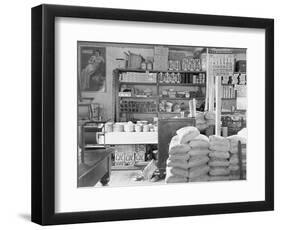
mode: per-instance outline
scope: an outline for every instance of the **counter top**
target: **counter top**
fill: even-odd
[[[113,145],[118,144],[158,144],[158,132],[108,132],[110,133],[105,133],[105,144]]]

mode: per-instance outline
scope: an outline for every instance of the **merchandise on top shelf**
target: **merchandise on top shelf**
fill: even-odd
[[[119,80],[120,82],[124,82],[147,83],[147,82],[156,83],[156,79],[157,75],[156,73],[142,72],[123,72],[119,74]]]
[[[176,84],[205,84],[205,77],[206,79],[205,73],[193,73],[175,72],[160,72],[157,74],[159,83]]]
[[[153,68],[156,70],[161,70],[165,71],[168,70],[168,59],[169,49],[166,47],[159,46],[155,46],[154,49],[154,59]]]
[[[141,64],[144,59],[143,58],[141,55],[132,53],[133,52],[128,51],[128,53],[124,52],[126,54],[128,62],[128,68],[137,69],[141,68]]]
[[[157,106],[155,101],[138,101],[122,99],[121,101],[120,99],[120,112],[125,113],[140,113],[153,112],[157,112]]]
[[[201,61],[200,59],[196,59],[192,57],[187,57],[182,59],[182,70],[187,71],[201,71],[202,69],[201,65]]]
[[[168,69],[170,70],[174,70],[177,71],[181,70],[180,65],[180,61],[178,60],[169,60],[169,65]]]

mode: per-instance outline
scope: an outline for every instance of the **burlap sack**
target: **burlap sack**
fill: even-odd
[[[187,144],[180,144],[179,138],[178,136],[174,136],[171,140],[169,147],[169,153],[170,155],[181,154],[187,154],[187,152],[192,148]]]
[[[212,151],[209,153],[209,157],[213,158],[228,159],[230,156],[229,152],[217,151]]]
[[[212,167],[228,167],[230,164],[231,163],[227,160],[223,159],[211,159],[208,163],[209,166]]]
[[[230,174],[230,171],[228,167],[211,167],[209,173],[212,176],[226,176]]]
[[[207,156],[195,156],[191,157],[187,163],[189,169],[190,168],[195,167],[203,165],[207,165],[205,164],[209,161],[209,157]]]
[[[187,161],[175,160],[173,160],[167,159],[166,165],[169,167],[179,168],[182,169],[186,169],[186,170],[188,169],[188,165]]]
[[[193,178],[189,178],[188,181],[191,182],[204,182],[209,181],[210,176],[207,174],[206,174]]]
[[[171,175],[181,177],[187,178],[188,176],[188,170],[186,170],[179,168],[170,167],[166,167],[166,175],[169,175],[167,176]]]
[[[226,181],[230,180],[230,176],[210,176],[209,179],[209,181]]]
[[[190,156],[190,155],[185,153],[183,154],[179,154],[169,155],[168,159],[172,161],[176,160],[185,161],[189,160]]]
[[[165,183],[182,183],[187,182],[187,178],[176,176],[166,176],[165,181]]]
[[[203,149],[199,148],[194,148],[196,149],[192,149],[187,153],[191,156],[189,157],[196,156],[205,156],[209,154],[210,150],[207,148],[201,148]]]
[[[178,130],[176,131],[178,132],[176,132],[179,138],[180,145],[181,144],[185,144],[189,142],[189,141],[193,139],[200,134],[199,130],[196,127],[190,126],[182,128]]]
[[[188,171],[188,177],[190,178],[194,178],[198,177],[202,175],[204,175],[208,173],[210,168],[209,167],[208,165],[202,165],[204,166],[199,166],[191,168]]]

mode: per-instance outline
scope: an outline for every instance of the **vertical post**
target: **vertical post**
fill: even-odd
[[[215,135],[221,136],[221,76],[216,76],[215,90],[216,92],[216,126]]]
[[[210,100],[209,95],[209,74],[210,76],[209,69],[209,53],[208,55],[209,51],[207,47],[206,50],[206,71],[205,80],[206,88],[205,95],[206,93],[205,100],[205,106],[204,111],[207,111],[208,110],[209,100]]]

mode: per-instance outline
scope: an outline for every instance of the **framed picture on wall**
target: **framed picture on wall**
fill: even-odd
[[[78,75],[79,73],[78,82],[79,88],[81,92],[106,92],[106,51],[105,47],[92,46],[92,45],[86,42],[78,42]]]
[[[185,216],[274,210],[274,19],[194,14],[50,5],[40,5],[32,9],[32,221],[42,225],[62,224]]]

